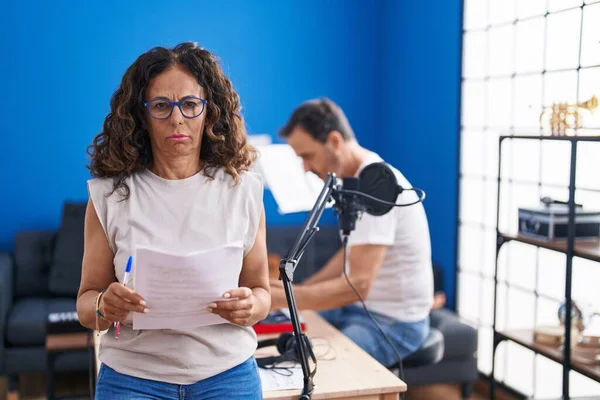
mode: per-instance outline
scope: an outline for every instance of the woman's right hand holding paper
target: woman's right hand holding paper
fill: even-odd
[[[129,312],[133,312],[144,313],[148,312],[145,301],[142,296],[131,289],[124,286],[118,282],[113,282],[102,295],[99,305],[99,309],[106,320],[113,322],[122,322],[127,316]]]

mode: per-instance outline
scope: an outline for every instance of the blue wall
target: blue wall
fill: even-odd
[[[445,287],[451,308],[455,305],[458,164],[460,67],[462,34],[462,0],[401,1],[387,0],[383,16],[382,32],[383,48],[382,73],[384,85],[382,111],[383,133],[380,150],[383,157],[390,161],[406,175],[413,185],[424,189],[428,195],[424,203],[430,224],[433,259],[444,268]]]
[[[361,0],[245,1],[232,0],[194,5],[153,1],[135,2],[8,2],[0,15],[0,41],[3,51],[0,73],[3,78],[3,93],[0,105],[5,117],[0,125],[0,145],[3,151],[0,161],[0,250],[11,250],[15,232],[22,229],[52,229],[58,227],[63,200],[86,200],[87,160],[86,147],[100,130],[112,96],[126,68],[143,52],[156,45],[171,46],[181,41],[194,40],[217,54],[240,95],[249,132],[275,134],[294,107],[308,98],[328,95],[344,108],[362,144],[377,151],[403,171],[414,184],[428,190],[426,206],[430,219],[435,260],[441,262],[453,275],[456,226],[456,176],[458,63],[459,37],[458,0],[438,0],[425,3],[388,0],[372,3]],[[303,222],[306,214],[279,216],[270,193],[265,197],[268,224],[295,224]],[[436,98],[441,106],[418,102]],[[330,213],[323,218],[324,223],[333,222]],[[453,292],[453,281],[446,287]]]
[[[10,249],[16,229],[55,228],[59,222],[62,202],[66,199],[86,199],[85,182],[88,178],[86,148],[100,128],[109,108],[109,99],[125,70],[139,54],[156,45],[170,46],[182,41],[193,40],[216,53],[241,97],[249,132],[275,134],[295,106],[308,98],[326,95],[336,99],[349,112],[361,140],[370,145],[375,139],[370,123],[376,111],[376,103],[363,101],[363,97],[374,88],[375,57],[364,57],[365,51],[375,40],[375,13],[360,0],[348,1],[338,0],[323,2],[315,0],[298,2],[245,1],[203,2],[197,6],[159,2],[47,2],[32,3],[11,2],[0,17],[4,55],[0,71],[5,81],[2,109],[7,117],[0,127],[0,144],[5,151],[0,163],[0,180],[5,183],[0,205],[0,249]],[[273,224],[302,222],[304,215],[279,216],[272,198],[267,196],[268,222]]]

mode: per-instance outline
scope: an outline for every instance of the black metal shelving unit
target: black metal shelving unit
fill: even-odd
[[[577,155],[577,146],[579,142],[600,142],[600,136],[540,136],[508,135],[499,137],[498,180],[497,207],[496,218],[496,251],[494,281],[494,302],[492,368],[490,378],[490,398],[495,400],[495,392],[497,384],[495,380],[495,358],[498,345],[504,341],[511,341],[563,365],[562,383],[562,399],[569,400],[569,374],[572,370],[582,374],[600,383],[600,366],[574,362],[571,358],[571,326],[572,298],[571,293],[573,256],[600,262],[600,246],[596,243],[575,243],[575,195]],[[500,232],[499,228],[501,174],[502,158],[502,143],[506,140],[515,140],[560,141],[571,142],[571,151],[569,180],[568,219],[568,237],[566,242],[547,242]],[[560,252],[566,254],[566,267],[565,300],[566,306],[564,352],[557,348],[539,344],[534,341],[533,330],[516,330],[498,331],[496,326],[497,318],[498,256],[503,244],[514,241]]]

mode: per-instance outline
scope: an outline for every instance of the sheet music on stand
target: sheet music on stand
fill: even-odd
[[[318,176],[311,172],[304,172],[301,158],[297,156],[293,149],[288,144],[272,144],[264,146],[256,146],[260,153],[257,163],[257,171],[263,175],[266,187],[270,189],[278,206],[279,212],[283,214],[310,211],[323,187],[324,183]]]

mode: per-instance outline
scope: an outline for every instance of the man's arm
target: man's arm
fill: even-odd
[[[315,274],[311,276],[302,283],[305,285],[309,285],[339,277],[342,275],[343,269],[343,259],[344,257],[343,248],[338,250],[320,270]]]
[[[343,250],[336,254],[323,269],[329,269],[332,277],[311,283],[306,282],[300,285],[295,285],[293,289],[297,307],[300,310],[306,309],[315,310],[324,310],[341,307],[359,301],[356,295],[342,274],[342,270],[339,266],[339,273],[335,274],[331,263],[339,256],[339,265],[343,266]],[[349,251],[349,261],[350,267],[349,278],[363,299],[367,299],[372,285],[379,272],[388,246],[380,245],[365,244],[352,246]],[[281,283],[272,285],[271,293],[272,297],[272,309],[287,308],[285,296]],[[322,276],[326,276],[324,272]]]

